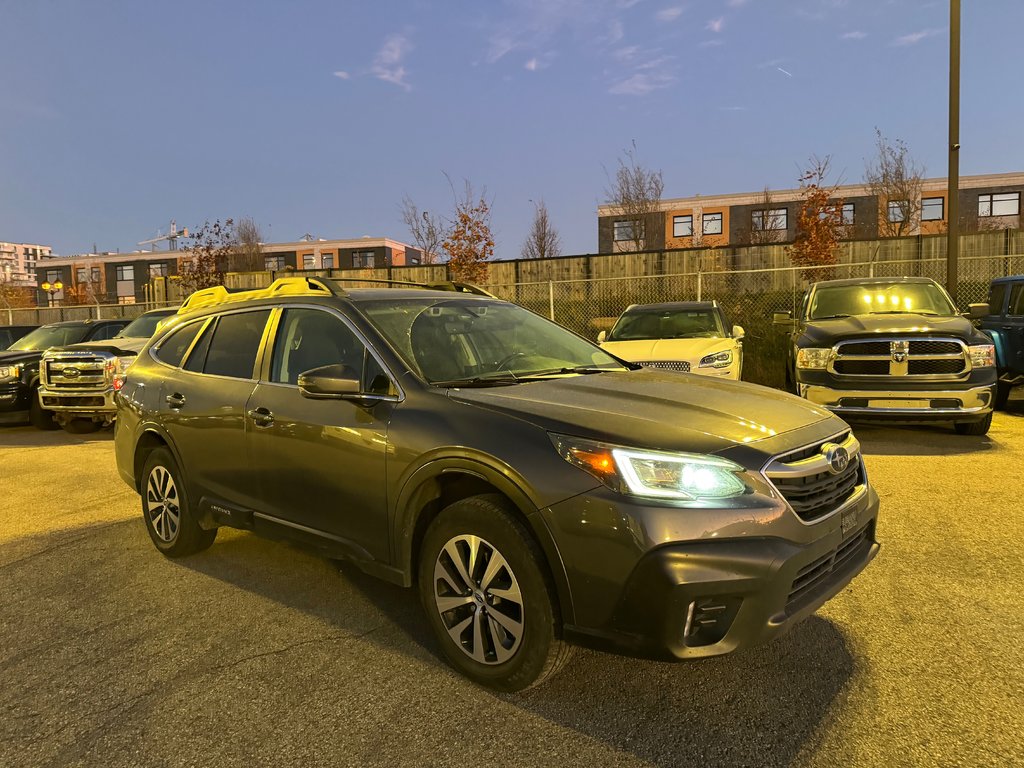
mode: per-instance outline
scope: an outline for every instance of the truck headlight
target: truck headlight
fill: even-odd
[[[552,434],[551,438],[559,455],[568,462],[590,473],[611,489],[621,493],[644,497],[685,500],[732,498],[746,494],[749,490],[740,476],[744,467],[722,458],[709,455],[652,451],[597,442],[575,437]]]
[[[827,367],[832,350],[828,348],[803,348],[798,350],[796,362],[797,368],[806,369],[824,369]]]
[[[8,381],[20,378],[21,368],[18,364],[11,366],[0,366],[0,381]]]
[[[699,367],[725,368],[732,364],[733,358],[733,353],[729,350],[723,351],[707,355],[702,358],[699,363]]]
[[[995,350],[994,345],[973,345],[968,347],[970,356],[971,363],[973,368],[991,367],[995,367]]]

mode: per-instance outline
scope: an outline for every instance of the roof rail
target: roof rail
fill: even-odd
[[[287,295],[316,295],[341,296],[346,294],[339,286],[332,285],[330,281],[314,277],[285,277],[277,279],[266,288],[231,292],[223,284],[199,290],[189,295],[179,308],[178,313],[183,314],[214,305]]]
[[[369,283],[434,290],[460,292],[496,298],[493,294],[474,284],[460,281],[444,281],[428,282],[407,281],[377,278],[359,278],[331,277],[329,281],[339,282]]]

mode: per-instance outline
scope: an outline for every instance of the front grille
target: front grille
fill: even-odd
[[[844,341],[837,343],[829,370],[839,376],[904,377],[909,376],[959,378],[970,369],[964,344],[955,339],[912,338],[892,338],[883,340]]]
[[[825,443],[817,443],[812,445],[777,457],[777,461],[787,464],[791,464],[811,457],[821,452],[821,446]],[[850,436],[850,432],[844,432],[826,442],[832,442],[838,444],[844,444]]]
[[[91,390],[104,391],[109,385],[107,363],[111,358],[101,355],[78,353],[57,354],[44,360],[44,380],[45,388],[53,391],[62,390],[87,391]],[[69,371],[74,371],[74,375],[68,375]]]
[[[870,523],[846,539],[836,548],[808,564],[797,573],[792,583],[786,604],[786,612],[790,614],[795,613],[818,588],[831,582],[833,577],[841,575],[846,565],[856,559],[871,542],[871,525]]]
[[[790,478],[774,478],[772,482],[801,519],[808,522],[818,519],[833,510],[849,497],[858,484],[862,482],[860,464],[859,460],[851,460],[849,466],[842,473],[834,474],[828,470],[816,474]]]
[[[642,366],[686,372],[690,372],[691,369],[689,361],[638,361],[638,364]]]

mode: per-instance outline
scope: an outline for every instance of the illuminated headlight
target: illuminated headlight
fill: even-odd
[[[621,493],[644,497],[681,500],[720,499],[744,495],[749,489],[740,476],[744,471],[743,467],[725,459],[708,455],[651,451],[607,444],[563,435],[550,435],[561,458],[593,475],[611,489]]]
[[[798,368],[805,369],[826,369],[832,350],[827,348],[804,348],[798,350],[796,364]]]
[[[970,356],[972,367],[976,368],[987,367],[995,367],[995,356],[994,345],[973,345],[968,347]]]
[[[0,381],[7,381],[17,379],[20,377],[21,369],[17,364],[12,366],[0,366]]]
[[[699,363],[699,367],[704,367],[721,368],[728,367],[733,362],[733,355],[732,351],[727,350],[703,356]]]

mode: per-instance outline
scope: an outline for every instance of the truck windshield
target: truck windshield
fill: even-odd
[[[816,320],[867,314],[913,314],[943,316],[954,316],[956,311],[943,289],[935,283],[911,283],[895,281],[891,283],[874,283],[859,285],[819,286],[814,292],[807,319]]]
[[[516,305],[494,300],[454,300],[425,297],[413,299],[358,302],[359,308],[409,366],[427,381],[442,386],[458,381],[476,385],[491,381],[512,384],[538,376],[564,375],[629,370],[598,347],[558,325]]]
[[[607,337],[607,341],[645,340],[679,338],[723,338],[725,334],[718,312],[710,308],[695,309],[655,307],[635,307],[622,314]]]
[[[87,335],[89,326],[74,324],[70,325],[56,325],[42,326],[23,337],[8,348],[9,351],[43,351],[54,346],[64,346],[81,342]]]
[[[139,317],[134,320],[118,333],[117,338],[140,338],[147,339],[151,337],[155,332],[159,323],[164,320],[175,315],[177,311],[170,311],[166,313],[148,313]]]

